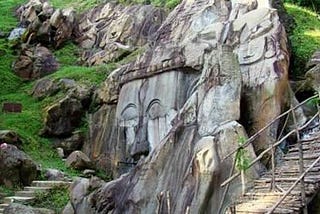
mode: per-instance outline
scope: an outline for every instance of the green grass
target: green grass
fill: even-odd
[[[27,1],[21,0],[1,0],[0,3],[0,9],[1,17],[0,26],[0,30],[5,32],[9,32],[17,25],[17,21],[15,17],[14,16],[14,9],[18,6]]]
[[[52,97],[48,97],[40,101],[34,98],[29,95],[34,83],[32,82],[24,82],[14,75],[11,66],[16,58],[14,50],[6,39],[0,39],[0,95],[0,106],[4,102],[17,102],[22,104],[24,110],[20,113],[6,113],[0,112],[0,129],[8,129],[16,131],[20,135],[23,140],[23,150],[44,168],[53,168],[60,169],[68,175],[73,176],[80,174],[76,170],[68,169],[52,147],[52,140],[38,136],[43,124],[43,120],[44,108],[63,96],[62,92],[58,93]],[[104,80],[110,70],[114,69],[116,65],[109,65],[93,67],[90,68],[77,66],[77,61],[79,54],[79,48],[70,41],[62,48],[53,52],[61,64],[61,69],[48,77],[57,80],[63,78],[72,78],[79,82],[90,85],[94,85],[98,84]],[[21,0],[8,0],[4,1],[0,0],[0,11],[1,15],[0,30],[7,33],[17,26],[17,19],[13,16],[15,8],[20,4],[26,2]],[[53,5],[60,7],[64,7],[73,4],[79,6],[87,5],[96,3],[93,1],[86,1],[82,0],[76,1],[70,1],[52,0]]]
[[[69,41],[60,49],[58,50],[54,50],[53,53],[59,63],[64,66],[72,66],[77,65],[80,53],[80,49],[73,43]]]
[[[1,82],[0,87],[0,96],[11,92],[17,89],[22,83],[19,78],[14,75],[11,71],[11,67],[12,63],[15,58],[13,51],[10,46],[6,39],[0,39],[0,82]],[[0,2],[0,12],[1,16],[0,27],[0,31],[1,31],[8,35],[11,30],[16,27],[18,23],[17,19],[13,16],[14,14],[14,9],[20,4],[24,2],[23,0],[4,0]]]
[[[123,4],[151,4],[158,7],[163,7],[168,9],[172,9],[180,3],[180,0],[119,0],[117,1]]]
[[[106,64],[108,65],[103,65],[90,67],[76,66],[65,66],[63,67],[58,71],[48,76],[51,78],[55,80],[65,78],[73,79],[80,83],[88,85],[98,85],[103,81],[104,81],[107,76],[110,72],[111,71],[116,68],[116,64]]]
[[[95,6],[104,2],[104,0],[67,0],[50,0],[51,4],[56,8],[71,8],[71,7],[75,9],[76,11],[81,12],[88,9],[92,8]]]
[[[47,192],[40,192],[36,193],[35,200],[28,204],[34,207],[45,208],[50,209],[55,211],[55,213],[61,213],[63,209],[68,202],[69,200],[68,189],[67,187],[59,186],[55,186]]]
[[[1,198],[1,197],[5,197],[10,196],[14,194],[14,191],[17,191],[15,190],[19,188],[9,188],[5,186],[1,185],[0,186],[0,200]]]
[[[293,66],[292,64],[293,72],[293,78],[296,79],[302,78],[305,72],[305,67],[306,63],[311,56],[314,51],[320,48],[320,20],[317,14],[309,10],[292,4],[286,3],[285,7],[289,14],[293,16],[296,22],[296,27],[293,32],[289,37],[292,45],[293,55]]]

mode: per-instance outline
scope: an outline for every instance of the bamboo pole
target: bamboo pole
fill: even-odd
[[[252,166],[262,158],[263,156],[264,155],[271,150],[271,147],[269,147],[269,148],[265,150],[261,153],[260,153],[258,157],[253,160],[248,166],[249,169]],[[288,133],[282,138],[277,142],[274,145],[273,143],[274,147],[275,147],[279,145],[292,134],[293,134],[297,131],[295,130],[293,130]],[[238,172],[228,179],[224,181],[221,185],[221,187],[225,186],[225,185],[233,180],[241,174]],[[307,127],[319,114],[320,113],[316,113],[309,121],[299,128],[298,129],[299,131]]]
[[[299,133],[298,128],[296,116],[294,110],[292,110],[292,114],[295,127],[296,134],[298,146],[299,152],[299,171],[300,175],[302,175],[304,171],[303,155],[303,151],[302,144],[301,142]],[[303,208],[303,212],[304,214],[308,214],[307,206],[306,205],[306,200],[305,183],[304,178],[303,176],[300,182],[300,185],[301,197]]]
[[[230,184],[229,182],[225,188],[222,198],[219,205],[218,214],[222,213],[222,207],[226,197],[227,193],[229,189]],[[235,168],[236,162],[236,158],[234,158],[231,170],[230,169],[229,177],[231,177]]]
[[[261,129],[255,134],[250,137],[244,144],[240,146],[236,149],[235,149],[225,156],[222,160],[223,161],[228,158],[233,154],[238,151],[239,148],[244,148],[246,147],[256,138],[264,131],[275,122],[279,119],[291,112],[293,110],[294,110],[299,107],[311,100],[319,96],[317,95],[315,95],[305,100],[291,109],[291,108],[285,112],[278,116],[272,120],[265,126]],[[319,95],[320,97],[320,94]]]

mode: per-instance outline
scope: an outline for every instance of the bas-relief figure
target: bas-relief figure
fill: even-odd
[[[125,139],[126,155],[127,153],[126,162],[130,156],[133,160],[137,161],[141,155],[148,155],[168,133],[172,127],[172,121],[185,102],[188,96],[187,92],[188,92],[192,81],[196,76],[193,74],[189,74],[179,71],[171,71],[159,75],[144,79],[135,80],[125,84],[121,89],[118,102],[116,115],[117,121],[120,131],[121,139]]]
[[[269,7],[268,1],[195,1],[185,0],[171,12],[156,34],[155,40],[150,44],[150,48],[134,62],[120,69],[106,80],[105,89],[101,89],[98,96],[107,105],[109,101],[105,96],[116,97],[115,125],[118,129],[117,133],[116,152],[120,161],[138,163],[119,178],[86,197],[85,202],[91,204],[90,209],[98,213],[108,212],[141,213],[152,212],[167,213],[169,209],[176,213],[189,212],[191,213],[217,211],[221,204],[226,207],[232,196],[239,193],[239,181],[232,182],[226,201],[220,202],[224,190],[219,186],[228,176],[233,162],[232,158],[224,160],[225,156],[238,146],[239,137],[248,137],[245,128],[254,129],[264,126],[269,120],[279,114],[284,105],[287,81],[288,57],[286,47],[286,37],[275,10]],[[244,127],[238,122],[241,116],[240,101],[245,97],[249,118],[253,123],[252,127]],[[257,148],[265,148],[274,138],[277,127],[273,125],[261,138],[257,143]],[[257,165],[246,172],[248,181],[256,176],[260,166]],[[252,161],[256,156],[253,147],[249,146],[247,150]],[[110,94],[111,89],[117,83],[119,95]],[[99,203],[92,203],[93,198],[98,198]]]

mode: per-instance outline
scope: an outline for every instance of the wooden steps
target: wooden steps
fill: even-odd
[[[235,209],[235,213],[243,213],[250,214],[267,213],[296,181],[300,177],[299,166],[299,150],[297,146],[289,148],[288,153],[283,156],[280,163],[275,169],[275,182],[276,186],[275,190],[271,191],[272,175],[271,171],[266,172],[258,179],[253,181],[253,186],[246,194],[238,198],[230,208]],[[283,214],[292,213],[300,213],[302,208],[301,191],[300,184],[298,184],[277,208],[273,213],[279,213]],[[311,201],[314,196],[318,191],[320,187],[320,163],[317,163],[306,175],[304,179],[306,196],[307,203]],[[303,149],[304,169],[307,169],[320,155],[320,137],[317,142],[313,141],[307,141],[303,142]],[[314,133],[314,135],[319,136],[319,133]],[[310,138],[315,138],[310,133]],[[233,212],[227,211],[228,214]]]

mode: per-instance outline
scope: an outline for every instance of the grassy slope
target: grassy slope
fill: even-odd
[[[315,50],[320,49],[320,20],[319,16],[315,13],[311,11],[295,5],[291,4],[284,4],[289,14],[293,16],[296,22],[296,27],[291,35],[288,36],[291,42],[294,56],[293,61],[293,66],[292,66],[294,74],[293,78],[299,78],[303,77],[305,70],[305,65],[307,61]]]
[[[47,98],[41,101],[32,98],[29,94],[33,84],[32,82],[24,82],[14,75],[12,71],[11,66],[15,58],[14,53],[6,39],[0,39],[0,92],[0,106],[4,101],[17,102],[22,103],[23,107],[22,113],[16,114],[7,114],[0,112],[0,129],[9,129],[17,131],[21,135],[24,140],[24,149],[31,157],[45,168],[58,168],[70,175],[75,175],[78,173],[66,168],[64,164],[52,149],[50,139],[41,138],[37,135],[42,127],[43,115],[43,108],[54,101],[54,98]],[[54,52],[62,66],[59,71],[51,75],[52,79],[67,78],[72,78],[84,84],[97,85],[104,80],[108,72],[115,67],[110,65],[88,68],[81,67],[76,65],[79,50],[74,44],[70,43],[63,48]],[[0,14],[2,14],[2,19],[0,23],[0,31],[8,33],[17,25],[17,21],[14,17],[14,8],[18,5],[26,2],[22,0],[7,0],[5,1],[0,1]],[[75,5],[75,0],[71,1],[53,0],[53,5],[58,7]],[[78,0],[81,2],[86,2],[83,0]],[[83,3],[78,5],[83,7]]]

